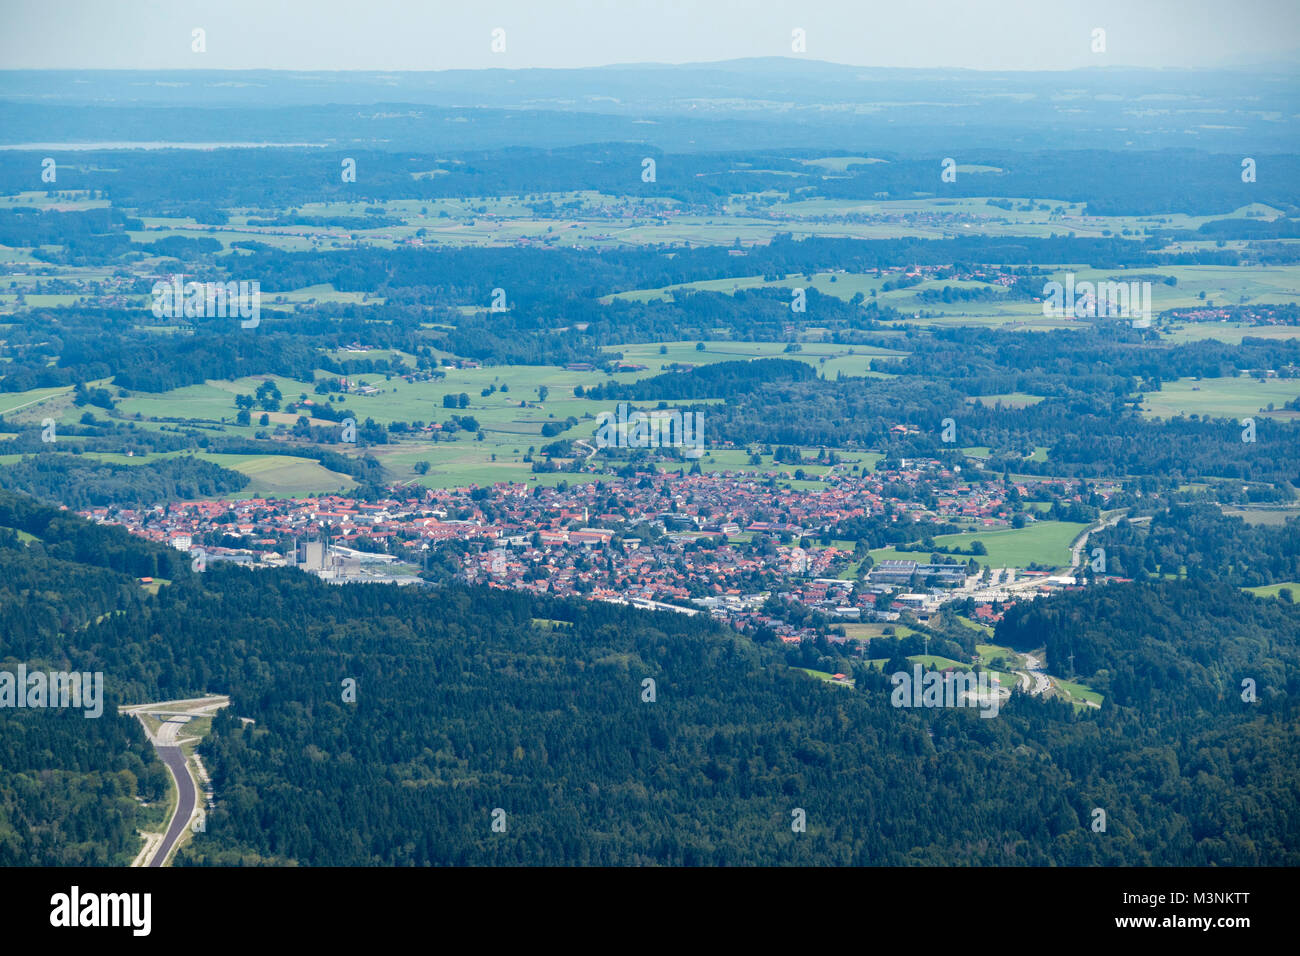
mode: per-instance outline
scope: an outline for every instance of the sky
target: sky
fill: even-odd
[[[988,70],[1054,70],[1095,66],[1212,67],[1300,61],[1300,0],[806,0],[309,0],[0,0],[0,69],[172,69],[421,70],[546,67],[567,68],[647,62],[684,63],[761,56],[791,56],[871,67],[949,67]],[[1105,30],[1105,52],[1093,52],[1093,30]],[[492,52],[493,29],[504,30],[504,52]],[[793,30],[804,30],[805,52],[792,50]],[[206,50],[194,52],[193,30],[203,29]]]

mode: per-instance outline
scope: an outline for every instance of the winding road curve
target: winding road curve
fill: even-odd
[[[175,730],[184,722],[174,719],[164,724],[155,745],[158,755],[167,766],[176,784],[179,795],[178,804],[159,847],[148,864],[149,868],[162,866],[190,822],[196,808],[197,791],[180,745],[164,745],[159,742],[168,730],[172,729],[171,737],[175,737]]]
[[[223,695],[202,698],[173,701],[119,708],[119,713],[130,714],[139,718],[149,739],[174,780],[178,794],[178,801],[162,837],[156,848],[143,850],[144,862],[136,865],[159,867],[166,865],[169,857],[193,819],[197,808],[198,788],[182,747],[185,742],[178,739],[178,732],[195,717],[208,716],[229,704],[229,698]],[[146,715],[162,719],[157,734],[151,733]]]
[[[1038,696],[1044,694],[1051,686],[1048,676],[1042,668],[1042,664],[1033,654],[1023,654],[1026,670],[1017,672],[1021,679],[1020,683],[1021,689],[1026,691],[1032,696]]]
[[[1097,532],[1114,526],[1126,516],[1121,511],[1103,519],[1083,532],[1076,540],[1071,547],[1072,556],[1071,571],[1079,567],[1083,561],[1083,553],[1090,536]],[[1132,525],[1151,521],[1151,515],[1128,519]]]

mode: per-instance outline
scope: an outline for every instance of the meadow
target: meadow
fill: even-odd
[[[1142,409],[1148,417],[1161,418],[1195,414],[1212,417],[1237,419],[1245,417],[1266,416],[1281,420],[1294,420],[1300,417],[1300,413],[1283,409],[1283,405],[1300,397],[1300,379],[1258,379],[1244,375],[1234,377],[1182,379],[1163,382],[1160,391],[1145,391]]]
[[[782,354],[780,343],[709,342],[701,353],[692,342],[669,343],[662,355],[659,346],[620,346],[626,361],[648,365],[646,370],[608,375],[601,372],[572,371],[555,366],[494,366],[460,369],[444,365],[445,379],[412,383],[378,373],[354,376],[354,384],[377,387],[376,393],[340,396],[359,421],[443,423],[454,414],[473,417],[482,431],[482,441],[462,430],[450,442],[403,438],[396,443],[365,448],[385,465],[393,479],[433,487],[450,487],[510,480],[553,484],[573,478],[562,473],[534,474],[524,456],[559,438],[591,438],[596,416],[614,406],[574,395],[578,385],[587,388],[609,380],[628,382],[659,373],[661,367],[677,360],[700,364]],[[89,384],[108,387],[118,400],[117,414],[143,428],[169,430],[191,427],[233,437],[251,438],[280,426],[292,427],[300,415],[309,415],[309,405],[288,413],[283,407],[306,398],[315,404],[329,401],[308,384],[279,376],[253,376],[234,380],[213,380],[156,394],[135,392],[126,396],[105,381]],[[105,421],[110,413],[94,406],[74,406],[70,387],[0,394],[0,409],[15,423],[34,427],[47,416],[64,425],[77,424],[86,413]],[[249,471],[245,461],[240,468],[258,480],[254,490],[284,494],[288,488],[310,491],[350,486],[350,479],[331,473],[285,471],[281,466],[265,474]],[[793,481],[795,466],[775,463],[769,454],[751,466],[748,451],[718,448],[699,461],[706,471],[729,470]],[[824,369],[833,362],[850,374],[861,374],[871,357],[890,353],[886,350],[813,345],[790,356]],[[282,409],[271,413],[255,407],[248,425],[236,425],[236,395],[253,395],[266,380],[274,381],[282,396]],[[869,470],[881,456],[875,454],[849,454],[838,470],[849,471],[855,463]],[[808,487],[829,471],[828,465],[803,465]],[[550,438],[542,434],[543,425],[562,425],[570,416],[580,423]],[[333,357],[393,357],[389,349],[367,352],[330,352]],[[444,408],[442,396],[464,394],[470,399],[467,408]],[[428,473],[419,476],[413,466],[428,461]],[[313,425],[334,427],[329,420],[309,417]],[[316,370],[318,380],[331,376],[323,370]],[[340,446],[338,450],[350,455],[357,450]],[[815,455],[818,449],[804,449],[805,456]]]
[[[1006,299],[990,301],[942,303],[920,301],[919,293],[950,287],[964,289],[1001,289],[979,281],[929,279],[903,289],[883,290],[884,283],[898,278],[898,274],[819,272],[811,276],[789,275],[774,280],[755,275],[620,292],[604,299],[622,298],[634,301],[671,300],[675,291],[710,291],[728,294],[756,288],[810,288],[848,301],[856,294],[901,311],[917,324],[933,326],[955,325],[1043,329],[1089,327],[1085,320],[1044,315],[1042,302]],[[1300,304],[1300,266],[1163,266],[1149,273],[1174,277],[1176,285],[1138,277],[1149,274],[1112,269],[1097,269],[1078,264],[1044,265],[1043,283],[1054,281],[1064,283],[1069,272],[1077,283],[1151,281],[1150,299],[1153,317],[1164,310],[1255,304]],[[1233,324],[1180,322],[1160,330],[1176,341],[1234,335],[1288,338],[1300,335],[1300,327],[1287,326],[1243,327]]]
[[[1300,596],[1300,582],[1281,582],[1269,585],[1254,587],[1248,587],[1243,589],[1259,597],[1266,598],[1280,598],[1282,590],[1288,590],[1292,593],[1293,599]]]
[[[1070,562],[1070,545],[1089,525],[1085,523],[1071,522],[1039,521],[1018,529],[1005,529],[935,536],[935,545],[968,548],[975,539],[983,543],[989,553],[974,557],[978,564],[996,569],[1004,567],[1026,568],[1033,564],[1051,568],[1068,567]],[[903,552],[890,548],[874,549],[871,554],[877,564],[884,560],[911,560],[925,562],[929,560],[929,552]],[[957,555],[959,561],[969,560],[970,555]]]

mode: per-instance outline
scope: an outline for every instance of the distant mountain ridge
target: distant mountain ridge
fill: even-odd
[[[428,72],[132,71],[0,71],[0,146],[57,142],[322,142],[332,145],[367,144],[380,149],[485,148],[507,144],[549,147],[603,142],[643,142],[678,151],[729,149],[739,142],[760,147],[814,145],[830,148],[952,152],[972,148],[1190,148],[1229,151],[1291,151],[1300,139],[1300,93],[1292,75],[1265,71],[1092,69],[1046,72],[870,68],[780,57],[679,65],[643,64],[576,69],[458,70]]]

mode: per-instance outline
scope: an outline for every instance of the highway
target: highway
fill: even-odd
[[[1083,563],[1084,551],[1090,536],[1097,532],[1114,526],[1125,517],[1125,512],[1119,512],[1101,520],[1096,524],[1084,531],[1076,541],[1071,548],[1072,553],[1071,570],[1077,568]],[[1144,516],[1130,519],[1130,523],[1135,524],[1151,521],[1151,516]]]
[[[223,695],[119,707],[119,713],[136,716],[141,722],[147,736],[174,780],[178,794],[178,803],[160,839],[156,834],[142,834],[147,841],[133,866],[162,867],[190,825],[197,808],[198,790],[195,778],[182,749],[182,744],[197,741],[198,738],[178,739],[179,732],[195,717],[208,716],[229,704],[229,698]],[[147,716],[160,720],[157,733],[151,733]],[[197,772],[204,773],[200,765]],[[160,840],[155,849],[153,843]]]
[[[1021,677],[1021,687],[1033,696],[1043,695],[1050,687],[1050,681],[1039,660],[1031,654],[1025,654],[1024,659],[1026,671],[1018,672]],[[1032,689],[1029,684],[1032,677]]]
[[[170,821],[160,846],[148,863],[149,867],[159,867],[163,865],[176,843],[189,825],[196,806],[197,792],[180,745],[164,745],[156,741],[155,745],[158,755],[167,766],[176,784],[179,796],[177,807]],[[169,728],[178,728],[181,723],[169,721],[159,733],[158,739],[162,740]],[[174,738],[176,730],[172,730],[170,736]]]

